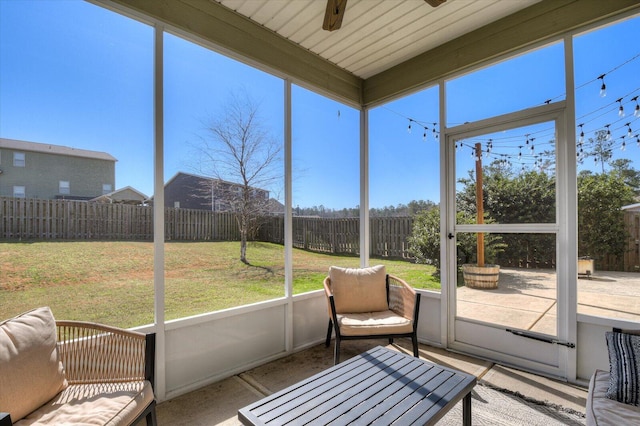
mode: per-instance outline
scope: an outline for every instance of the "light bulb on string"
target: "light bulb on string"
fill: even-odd
[[[608,125],[605,125],[605,127],[607,130],[606,135],[606,139],[607,141],[611,140],[611,132],[609,128],[610,126],[610,124],[606,124]]]
[[[625,137],[624,135],[622,136],[621,137],[622,141],[621,146],[621,151],[625,151],[626,150],[626,146]]]
[[[423,141],[426,141],[427,137],[427,130],[428,130],[425,126],[423,134]]]
[[[602,84],[600,90],[600,97],[606,97],[606,85],[604,81],[604,78],[606,74],[603,74],[598,77],[602,82]]]
[[[433,127],[432,131],[434,140],[438,139],[438,134],[436,130],[436,127],[437,123],[435,122],[433,123]]]
[[[634,111],[634,116],[636,117],[640,117],[640,105],[638,102],[638,96],[636,96],[630,100],[636,102],[636,105]]]
[[[524,135],[526,136],[526,140],[525,144],[528,145],[529,145],[529,134]]]
[[[627,135],[630,139],[631,138],[633,134],[632,130],[630,126],[630,122],[629,122],[624,125],[626,125],[628,130]]]
[[[624,117],[625,115],[624,108],[622,103],[622,99],[624,98],[620,98],[615,101],[619,103],[619,107],[618,112],[619,117]]]
[[[411,134],[412,125],[412,121],[414,120],[410,119],[409,118],[409,122],[407,130],[408,133]]]
[[[522,154],[521,149],[522,151],[522,146],[519,146],[519,150],[518,157],[519,161],[522,157]]]
[[[584,133],[583,129],[584,123],[582,123],[577,126],[580,128],[580,133],[579,142],[581,145],[584,141]]]

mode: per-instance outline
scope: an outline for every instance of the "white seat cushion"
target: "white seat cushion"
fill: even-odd
[[[109,384],[93,384],[71,385],[49,402],[20,421],[13,424],[17,426],[42,425],[130,425],[145,409],[154,399],[153,391],[149,381],[142,382],[117,383]]]
[[[337,316],[341,334],[345,336],[382,335],[386,334],[400,334],[411,333],[413,330],[413,321],[405,318],[396,314],[389,309],[384,311],[359,313],[339,314]]]
[[[608,389],[610,382],[610,376],[609,372],[601,370],[596,370],[590,381],[586,407],[586,417],[587,425],[609,426],[632,425],[640,424],[640,408],[629,404],[624,404],[615,400],[607,398],[605,395]]]

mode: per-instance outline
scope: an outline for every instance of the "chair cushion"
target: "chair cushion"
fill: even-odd
[[[384,311],[388,310],[386,287],[386,272],[384,264],[366,268],[343,268],[331,266],[329,271],[329,275],[337,313],[355,313]]]
[[[610,376],[609,372],[601,370],[596,370],[591,379],[588,392],[586,406],[586,422],[587,426],[612,426],[640,424],[640,407],[636,407],[628,404],[623,404],[617,401],[610,399],[605,396],[610,382]]]
[[[337,317],[341,334],[345,336],[385,335],[386,334],[404,334],[413,332],[413,322],[389,310],[374,312],[346,314],[338,314]]]
[[[640,336],[616,332],[606,332],[605,334],[609,356],[610,370],[610,383],[606,394],[607,398],[613,399],[620,402],[636,406],[640,406]]]
[[[149,381],[137,382],[102,384],[86,384],[70,385],[55,398],[17,423],[16,426],[47,425],[130,425],[145,409],[153,400],[153,391]]]
[[[9,412],[14,422],[22,418],[50,400],[67,386],[61,361],[56,348],[56,326],[54,317],[48,307],[42,307],[22,314],[18,316],[0,323],[0,411]]]

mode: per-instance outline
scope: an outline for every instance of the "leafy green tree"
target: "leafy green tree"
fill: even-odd
[[[554,167],[548,161],[542,170],[530,170],[516,174],[509,165],[501,161],[495,161],[483,168],[483,194],[485,218],[486,223],[493,222],[503,224],[528,223],[554,223],[556,198]],[[495,250],[495,263],[505,266],[524,267],[552,267],[555,263],[555,238],[547,234],[509,234],[500,234],[500,241],[507,250]],[[465,185],[457,196],[458,211],[475,217],[476,211],[475,181],[471,172],[469,178],[459,180]]]
[[[439,207],[417,213],[414,220],[412,234],[408,239],[410,253],[415,257],[417,262],[434,265],[439,273],[440,269],[440,212]],[[457,251],[457,264],[471,263],[476,261],[476,233],[458,233],[456,237]],[[498,254],[504,250],[505,246],[498,235],[485,234],[485,256],[489,263],[494,262]],[[457,223],[469,224],[475,223],[475,217],[460,211],[457,215]]]
[[[622,175],[614,170],[609,173],[594,174],[588,171],[581,172],[578,177],[578,247],[580,256],[590,256],[596,258],[603,254],[620,256],[624,254],[627,240],[629,236],[624,224],[621,207],[634,202],[634,190],[626,184]]]
[[[610,162],[611,167],[613,172],[621,178],[628,187],[630,187],[636,196],[640,196],[640,172],[632,167],[633,162],[629,159],[617,159]]]

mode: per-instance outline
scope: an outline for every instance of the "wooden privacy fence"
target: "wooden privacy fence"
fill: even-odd
[[[0,239],[7,240],[153,240],[153,209],[149,206],[136,206],[120,204],[109,204],[80,201],[0,198]],[[239,233],[234,214],[198,210],[165,208],[165,240],[228,241],[239,240]]]
[[[329,218],[307,217],[293,217],[292,225],[293,231],[293,247],[324,253],[359,255],[359,226],[360,222],[359,218]],[[370,233],[371,255],[378,257],[400,258],[409,259],[407,238],[411,235],[413,222],[412,217],[399,217],[379,218],[370,218]],[[284,221],[282,217],[270,217],[264,219],[258,234],[258,240],[284,244]]]
[[[80,201],[0,198],[0,240],[153,240],[153,207],[95,203]],[[324,253],[359,255],[359,218],[343,218],[293,217],[293,247]],[[227,212],[214,212],[203,210],[165,208],[165,239],[184,241],[236,241],[241,239],[234,213]],[[410,259],[407,240],[412,233],[413,221],[411,217],[375,217],[370,219],[370,229],[371,257]],[[624,256],[619,257],[603,255],[596,259],[596,270],[640,271],[640,212],[624,212],[625,226],[630,235]],[[254,238],[260,241],[284,244],[284,221],[282,216],[270,216],[261,218],[261,225]]]
[[[0,198],[0,239],[7,240],[153,240],[153,209],[149,206],[95,203],[82,201]],[[293,217],[293,247],[319,252],[359,255],[359,245],[359,218],[331,219],[304,217]],[[187,241],[237,241],[240,237],[235,215],[228,212],[213,212],[204,210],[165,208],[165,239]],[[372,218],[370,223],[372,256],[409,258],[406,239],[411,233],[412,219],[408,217],[395,218]],[[262,241],[284,244],[284,219],[280,216],[262,217],[260,228],[255,238]]]

